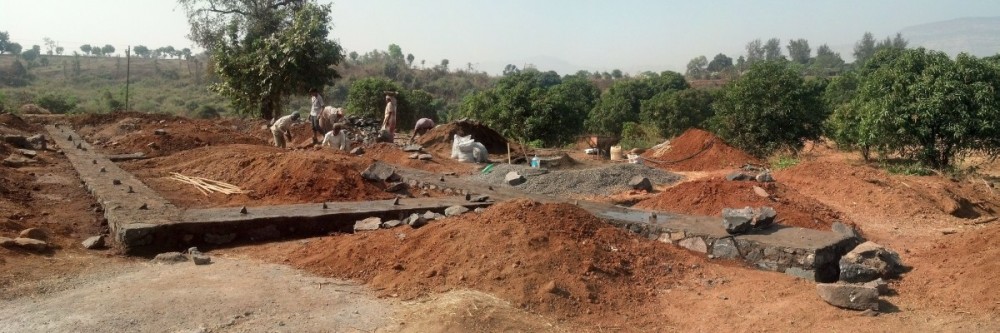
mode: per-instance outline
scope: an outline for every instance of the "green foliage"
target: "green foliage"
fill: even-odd
[[[704,55],[693,58],[687,65],[686,76],[696,79],[706,79],[708,75],[708,72],[706,68],[708,64],[707,58]]]
[[[793,62],[805,65],[809,63],[811,56],[811,49],[806,39],[799,39],[795,40],[789,40],[789,44],[787,46],[789,53],[790,58]]]
[[[709,91],[695,89],[678,90],[670,90],[660,93],[641,103],[641,118],[644,122],[655,126],[658,130],[658,134],[664,137],[673,137],[692,127],[704,128],[704,122],[715,114],[712,107],[713,97]]]
[[[467,117],[479,119],[508,137],[514,138],[522,142],[539,141],[547,145],[559,145],[574,140],[576,135],[582,133],[584,120],[589,109],[593,107],[598,95],[597,88],[587,80],[572,77],[563,82],[556,72],[540,72],[534,69],[527,69],[522,71],[509,72],[491,89],[474,93],[466,97],[461,108],[461,113]]]
[[[603,94],[595,107],[591,111],[586,121],[586,127],[595,134],[617,136],[621,133],[623,124],[627,122],[639,122],[642,101],[651,98],[659,93],[671,90],[680,90],[687,89],[689,85],[681,74],[667,71],[660,74],[650,73],[638,79],[622,80],[615,81],[608,91]]]
[[[708,64],[707,69],[710,72],[720,72],[728,69],[733,67],[733,59],[724,54],[720,53],[714,57],[712,61]]]
[[[7,103],[8,103],[6,94],[2,91],[0,91],[0,112],[5,112],[7,108]]]
[[[778,170],[784,169],[792,167],[796,165],[801,161],[795,156],[783,154],[771,158],[770,163],[773,169]]]
[[[624,123],[620,142],[619,143],[623,149],[629,150],[635,148],[648,148],[656,144],[659,140],[658,129],[654,125],[634,123],[633,121]]]
[[[21,87],[29,85],[32,77],[24,66],[19,60],[14,60],[6,71],[5,73],[0,73],[0,78],[4,78],[1,84],[13,87]]]
[[[384,91],[402,91],[401,87],[397,84],[388,79],[376,77],[368,77],[356,81],[352,84],[347,98],[346,107],[346,113],[351,114],[379,119],[383,119],[384,115],[384,109],[386,104]],[[407,119],[412,118],[407,109],[402,106],[403,102],[401,97],[397,96],[397,102],[401,105],[397,105],[397,124],[399,128],[405,128],[399,123],[398,119]]]
[[[143,45],[138,45],[133,48],[133,49],[136,55],[137,55],[143,58],[149,58],[151,55],[151,50],[147,47]]]
[[[10,41],[9,34],[7,31],[0,31],[0,54],[2,54],[9,51],[8,49],[10,45]]]
[[[311,88],[318,88],[330,84],[340,75],[333,67],[343,60],[341,46],[329,39],[330,17],[330,5],[319,5],[312,1],[294,2],[263,1],[239,0],[215,1],[208,3],[197,0],[181,0],[189,16],[193,39],[201,45],[211,50],[220,82],[212,85],[212,89],[229,99],[237,113],[270,119],[281,113],[282,99],[293,94],[303,94]],[[232,14],[222,14],[208,9],[230,10]]]
[[[932,169],[917,161],[894,159],[885,159],[878,163],[879,167],[892,174],[906,175],[911,176],[929,176],[935,173]]]
[[[76,107],[79,102],[75,96],[67,96],[55,93],[47,93],[35,99],[35,104],[50,111],[50,112],[59,114],[72,112]]]
[[[806,139],[818,139],[822,132],[822,122],[827,116],[826,107],[820,99],[822,84],[808,84],[793,70],[788,67],[786,62],[761,62],[752,65],[741,77],[725,87],[719,99],[715,104],[715,115],[712,120],[713,128],[716,134],[731,144],[759,157],[767,156],[780,149],[787,148],[797,151]]]
[[[22,59],[26,60],[28,63],[32,62],[40,56],[39,51],[33,48],[22,52],[21,55]]]
[[[883,154],[895,154],[918,161],[932,168],[943,169],[949,167],[957,154],[976,150],[993,157],[1000,154],[1000,98],[1000,63],[991,59],[980,59],[964,54],[951,61],[945,53],[920,49],[886,48],[875,54],[860,71],[857,90],[851,101],[852,111],[840,111],[833,117],[847,127],[847,122],[853,122],[857,128],[856,132],[849,131],[840,139],[851,145],[871,148]]]
[[[196,115],[199,118],[206,119],[217,118],[221,116],[225,111],[224,109],[210,105],[203,105],[198,107]]]

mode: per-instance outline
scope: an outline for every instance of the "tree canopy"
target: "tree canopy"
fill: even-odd
[[[330,5],[319,5],[313,0],[213,0],[180,0],[187,13],[191,29],[190,38],[210,52],[221,82],[213,85],[212,89],[229,99],[238,113],[256,115],[270,120],[281,113],[281,102],[284,97],[295,94],[304,94],[311,88],[320,88],[331,83],[339,76],[334,67],[343,60],[342,50],[339,44],[329,39],[330,19]]]

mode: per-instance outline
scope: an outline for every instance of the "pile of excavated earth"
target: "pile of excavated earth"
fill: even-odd
[[[440,125],[419,140],[420,146],[402,147],[388,143],[364,145],[352,153],[311,147],[308,126],[296,124],[291,149],[273,148],[263,120],[199,120],[145,113],[119,113],[106,115],[21,117],[0,113],[0,220],[0,300],[5,307],[18,305],[22,296],[41,297],[88,283],[42,288],[35,281],[53,276],[73,276],[109,264],[107,252],[86,252],[112,246],[104,209],[83,186],[68,159],[37,123],[66,123],[103,154],[133,156],[116,163],[178,207],[186,209],[380,200],[388,206],[393,198],[454,195],[396,190],[402,182],[371,181],[362,175],[375,161],[423,171],[439,186],[466,181],[514,193],[540,194],[560,199],[598,199],[643,186],[644,197],[634,208],[709,216],[726,228],[730,242],[766,238],[778,228],[799,227],[843,234],[852,246],[837,254],[835,281],[823,283],[757,270],[740,261],[722,259],[675,245],[673,239],[639,236],[599,218],[577,205],[523,200],[477,201],[492,207],[475,209],[450,207],[442,214],[420,212],[398,220],[366,219],[353,221],[356,231],[226,249],[179,247],[157,257],[156,262],[193,262],[208,271],[216,264],[216,253],[287,265],[321,276],[360,281],[381,298],[422,303],[439,295],[474,290],[498,297],[497,303],[538,322],[523,327],[596,327],[595,331],[786,330],[790,327],[831,331],[858,324],[888,330],[996,331],[1000,324],[994,317],[1000,301],[991,291],[998,278],[984,273],[996,268],[999,199],[994,184],[985,179],[891,175],[836,150],[800,156],[801,163],[783,170],[744,167],[763,163],[707,132],[694,129],[643,154],[647,165],[620,163],[553,171],[499,163],[489,167],[450,160],[452,136],[471,135],[493,154],[507,154],[507,139],[482,124],[466,121]],[[190,184],[174,180],[173,174],[208,178],[240,187],[245,194],[204,194]],[[502,312],[471,312],[463,320],[475,323],[495,322]],[[511,172],[522,177],[515,186],[508,181]],[[467,331],[485,327],[469,324],[456,330]],[[240,312],[240,321],[259,313]],[[839,311],[826,304],[857,312]]]

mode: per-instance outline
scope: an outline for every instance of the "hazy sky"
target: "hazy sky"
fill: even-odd
[[[463,68],[470,62],[477,69],[497,74],[507,62],[520,66],[532,62],[542,69],[555,69],[564,74],[570,69],[607,70],[618,68],[628,72],[682,70],[691,58],[701,55],[711,58],[720,51],[735,59],[744,52],[744,45],[752,39],[778,37],[784,44],[791,38],[807,38],[813,49],[826,42],[850,62],[852,45],[868,30],[879,39],[912,25],[965,17],[1000,16],[1000,1],[858,0],[832,1],[790,0],[716,0],[712,1],[612,0],[338,0],[333,2],[333,36],[349,51],[365,52],[395,43],[430,66],[448,58],[452,68]],[[194,47],[186,37],[188,26],[182,9],[172,0],[0,0],[0,30],[9,32],[12,40],[28,47],[33,44],[41,44],[44,37],[52,38],[71,52],[83,44],[113,44],[121,53],[127,45]]]

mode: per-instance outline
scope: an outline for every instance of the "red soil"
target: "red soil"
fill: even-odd
[[[668,288],[696,274],[705,260],[670,245],[640,238],[606,224],[580,208],[567,204],[547,204],[521,200],[498,204],[479,214],[468,214],[435,222],[416,230],[407,227],[348,235],[331,236],[312,240],[306,244],[288,243],[281,247],[264,247],[264,257],[325,275],[363,280],[383,295],[397,295],[406,299],[454,289],[472,288],[494,294],[530,311],[584,319],[592,324],[642,326],[657,322],[658,307],[649,305],[657,299],[657,290]],[[262,250],[253,250],[254,255],[262,255]]]
[[[737,168],[745,164],[761,164],[759,160],[742,151],[731,146],[711,133],[703,130],[693,128],[688,130],[673,140],[667,148],[655,150],[651,149],[642,155],[647,164],[669,170],[682,171],[704,171],[731,168]]]
[[[364,157],[389,163],[395,165],[439,173],[454,172],[460,174],[471,172],[474,168],[474,164],[460,162],[450,158],[450,152],[445,155],[438,154],[433,151],[428,151],[434,157],[429,161],[418,160],[408,158],[413,153],[403,152],[400,148],[395,145],[387,143],[378,143],[368,147],[364,147],[365,150]]]
[[[123,163],[123,168],[130,171],[175,204],[185,207],[203,207],[282,204],[333,201],[375,200],[393,198],[392,194],[384,192],[377,184],[366,181],[360,177],[360,172],[369,166],[372,161],[330,149],[289,151],[273,147],[248,145],[229,145],[198,148],[163,157]],[[229,183],[252,192],[236,195],[212,194],[207,197],[196,190],[194,186],[168,179],[171,172],[217,180]]]
[[[439,155],[450,157],[454,135],[464,136],[471,135],[474,140],[483,144],[490,154],[507,154],[507,140],[500,134],[494,130],[484,125],[477,122],[467,121],[459,121],[451,123],[439,125],[426,133],[417,139],[417,143],[421,144],[425,150],[434,152]],[[510,149],[514,150],[513,145]]]
[[[844,221],[841,213],[815,200],[801,194],[793,188],[777,183],[762,183],[743,181],[728,181],[724,179],[704,179],[682,183],[666,189],[655,197],[638,202],[635,207],[681,213],[714,216],[720,216],[722,208],[733,208],[771,206],[777,211],[777,222],[784,225],[823,230],[830,230],[830,225],[836,220]],[[764,198],[754,193],[753,186],[761,186],[775,199]]]
[[[129,113],[91,114],[70,119],[78,129],[78,133],[82,135],[90,142],[100,147],[107,153],[120,154],[143,152],[148,156],[163,156],[200,147],[230,144],[243,144],[270,145],[271,135],[265,128],[263,121],[235,119],[216,120],[190,119],[158,114],[127,112]],[[166,134],[157,136],[154,132],[159,129],[165,130]],[[295,139],[305,139],[304,135]]]

